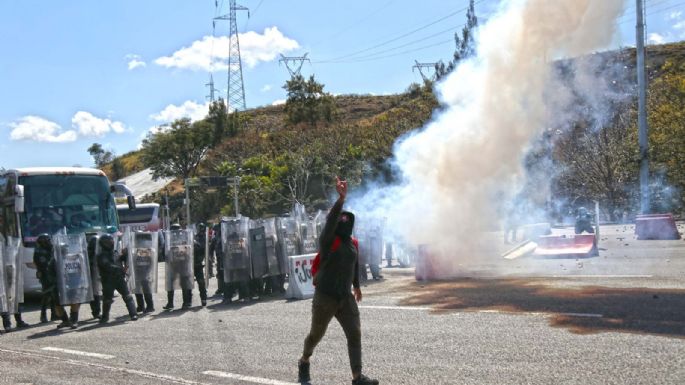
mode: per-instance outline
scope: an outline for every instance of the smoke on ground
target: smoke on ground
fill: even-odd
[[[549,178],[526,181],[524,158],[536,139],[551,127],[566,127],[576,114],[574,110],[579,87],[594,98],[599,94],[591,91],[596,83],[596,71],[582,66],[575,69],[578,84],[572,85],[557,79],[551,62],[558,59],[578,57],[609,46],[617,29],[616,19],[623,11],[624,0],[509,0],[502,3],[497,13],[478,29],[476,56],[463,62],[436,89],[444,108],[424,127],[399,140],[395,146],[393,162],[401,182],[393,186],[375,186],[356,196],[351,197],[350,205],[362,215],[385,217],[390,231],[412,245],[429,244],[433,252],[467,259],[478,257],[479,234],[499,229],[505,204],[513,199],[525,184],[539,184],[526,190],[535,192],[528,200],[546,199],[549,194]]]

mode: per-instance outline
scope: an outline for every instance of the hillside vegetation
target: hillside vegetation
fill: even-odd
[[[120,162],[124,176],[150,166],[160,175],[180,178],[216,175],[241,177],[239,196],[241,212],[251,217],[280,214],[288,211],[296,200],[310,207],[324,207],[330,192],[330,182],[336,174],[347,178],[353,187],[371,180],[393,181],[394,175],[387,161],[397,138],[426,124],[439,106],[430,83],[422,86],[412,84],[403,94],[382,96],[356,95],[332,96],[323,92],[323,87],[308,93],[308,87],[318,85],[302,79],[289,89],[288,104],[258,108],[226,116],[225,107],[216,105],[204,121],[178,121],[160,135],[182,135],[185,140],[167,142],[160,148],[161,137],[149,136],[141,150],[122,155],[103,168],[112,177],[114,162]],[[600,201],[606,216],[636,207],[638,164],[634,48],[593,55],[605,64],[600,75],[615,80],[616,90],[631,96],[613,100],[611,120],[599,124],[588,117],[581,117],[556,135],[543,134],[525,161],[531,174],[535,172],[541,157],[550,157],[555,171],[547,174],[552,183],[553,200],[564,203],[550,205],[552,211],[565,209],[570,205],[592,200]],[[681,210],[685,203],[682,192],[685,188],[685,42],[648,47],[650,152],[655,211]],[[232,212],[232,190],[227,187],[193,189],[192,200],[193,220],[212,219]],[[293,111],[306,114],[317,109],[322,100],[332,100],[331,114],[308,121],[292,122]],[[181,216],[182,184],[178,181],[170,187],[172,208]],[[186,155],[186,167],[174,171],[167,155],[180,152]],[[569,63],[556,63],[562,73]],[[616,72],[617,64],[626,70]],[[541,148],[551,148],[551,151],[537,151]]]

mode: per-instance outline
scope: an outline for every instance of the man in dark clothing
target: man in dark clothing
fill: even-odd
[[[218,284],[218,288],[214,295],[222,295],[224,288],[224,279],[223,256],[223,252],[221,234],[221,223],[214,225],[212,238],[210,244],[210,255],[215,254],[216,258],[217,274],[216,276]]]
[[[204,270],[206,247],[206,227],[204,223],[199,223],[197,227],[197,233],[194,238],[194,249],[193,253],[194,269],[194,275],[198,284],[201,302],[203,308],[207,303],[207,295],[205,278],[204,274]],[[190,291],[188,302],[191,302],[192,295],[192,291]]]
[[[49,235],[45,233],[38,235],[36,242],[36,245],[34,249],[33,260],[34,264],[36,267],[36,275],[39,280],[42,289],[41,296],[41,304],[40,323],[48,323],[47,313],[47,309],[50,305],[51,309],[55,306],[52,299],[56,284],[57,283],[50,279],[51,275],[48,270],[50,263],[50,261],[53,257],[53,246]],[[51,320],[55,315],[53,310],[51,310]]]
[[[336,187],[339,197],[330,212],[320,238],[319,244],[321,257],[319,269],[314,278],[315,290],[312,306],[312,320],[310,334],[305,338],[303,354],[298,363],[298,375],[300,383],[310,383],[309,361],[314,349],[322,338],[332,318],[336,318],[342,327],[347,338],[348,352],[353,378],[352,385],[377,385],[379,382],[362,374],[361,345],[361,327],[358,307],[356,303],[362,300],[358,277],[359,268],[357,247],[351,236],[354,224],[354,214],[342,210],[347,191],[347,182],[336,178]],[[338,247],[332,251],[334,241]],[[353,286],[354,296],[349,290]]]
[[[136,307],[132,296],[125,280],[126,268],[123,263],[127,258],[114,251],[114,238],[109,234],[105,234],[100,237],[99,242],[102,251],[96,257],[98,266],[101,276],[103,291],[103,305],[100,323],[106,323],[109,319],[109,315],[113,300],[114,290],[118,291],[121,296],[124,300],[131,320],[137,320]]]

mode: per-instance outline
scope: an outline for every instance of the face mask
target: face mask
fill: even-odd
[[[336,234],[342,238],[349,238],[351,237],[354,225],[354,214],[346,211],[342,212],[336,228]]]

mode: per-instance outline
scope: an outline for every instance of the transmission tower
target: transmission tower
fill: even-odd
[[[205,86],[209,87],[209,95],[207,95],[207,97],[210,101],[212,104],[215,100],[215,93],[216,89],[214,85],[213,76],[210,72],[210,79],[209,81]]]
[[[424,81],[424,82],[431,81],[435,79],[436,73],[434,72],[432,76],[428,76],[424,73],[423,69],[425,68],[427,69],[431,69],[435,72],[435,68],[438,63],[419,63],[416,59],[415,62],[416,63],[412,68],[412,73],[417,68],[422,77]]]
[[[311,63],[307,57],[308,53],[306,53],[300,57],[287,57],[281,54],[281,59],[279,59],[279,63],[284,63],[290,74],[292,78],[293,77],[300,75],[301,69],[305,60]],[[290,66],[292,62],[293,67]]]
[[[246,107],[242,68],[236,15],[236,11],[247,11],[249,16],[249,9],[243,6],[236,4],[236,0],[230,0],[230,10],[229,14],[214,18],[214,20],[228,20],[230,24],[229,39],[228,76],[227,102],[229,107],[235,110],[244,110]]]

